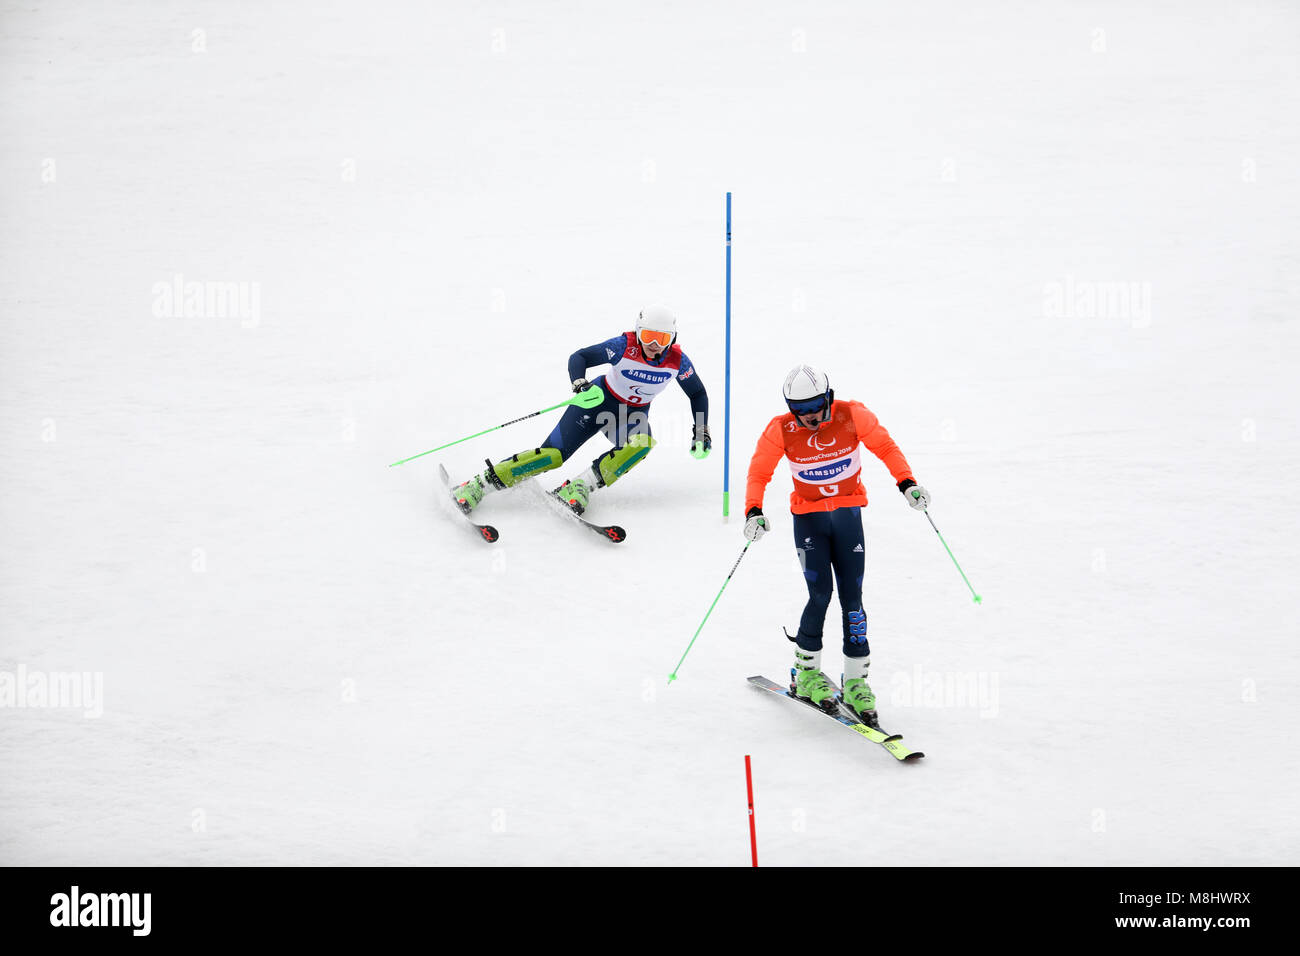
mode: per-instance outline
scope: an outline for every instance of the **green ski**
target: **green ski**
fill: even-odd
[[[834,713],[826,711],[808,701],[800,699],[792,694],[789,687],[784,687],[762,676],[752,676],[747,679],[754,686],[808,706],[815,711],[848,727],[863,737],[880,745],[900,762],[915,762],[925,755],[919,751],[912,751],[903,744],[901,735],[890,734],[879,727],[861,721],[854,715],[847,714],[844,706],[840,705]],[[838,695],[839,688],[832,683]]]

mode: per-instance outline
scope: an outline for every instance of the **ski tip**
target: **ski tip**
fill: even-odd
[[[622,543],[626,538],[626,533],[624,529],[618,526],[608,526],[602,530],[608,539],[615,543]]]
[[[975,595],[973,601],[977,604],[982,604],[982,597],[979,595]]]
[[[925,756],[923,752],[912,752],[903,758],[902,762],[907,763],[912,763],[917,762]]]
[[[479,528],[480,533],[486,542],[491,543],[495,543],[499,538],[498,530],[491,526],[485,525]]]

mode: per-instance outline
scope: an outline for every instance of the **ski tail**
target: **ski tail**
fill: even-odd
[[[569,519],[584,527],[588,530],[614,543],[622,543],[626,538],[626,531],[619,525],[601,525],[590,521],[574,512],[572,508],[553,491],[544,489],[537,485],[537,489],[542,492],[548,509]]]

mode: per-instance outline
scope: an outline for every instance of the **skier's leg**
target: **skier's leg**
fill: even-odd
[[[624,476],[647,456],[657,442],[647,433],[632,435],[624,445],[611,449],[592,461],[591,472],[598,480],[597,487],[608,487]]]
[[[483,476],[495,490],[504,490],[532,477],[557,468],[563,463],[564,457],[563,449],[551,446],[544,446],[520,452],[496,463],[486,462],[488,466]]]
[[[562,461],[566,461],[601,428],[610,415],[615,414],[615,406],[620,404],[606,388],[604,400],[600,405],[590,409],[585,409],[575,405],[570,405],[542,445],[560,449],[562,456]],[[603,384],[603,377],[595,381],[597,385]]]
[[[807,652],[821,650],[825,618],[833,594],[831,544],[829,514],[819,513],[793,515],[793,534],[809,597],[801,617],[796,643]]]
[[[805,515],[793,514],[794,538],[809,595],[795,640],[797,646],[795,663],[792,672],[796,694],[828,709],[834,706],[834,695],[821,670],[821,659],[824,623],[832,595],[832,572],[828,516],[824,512]]]
[[[585,511],[591,495],[596,489],[612,485],[646,457],[655,444],[651,432],[647,411],[619,403],[612,416],[604,418],[600,425],[602,431],[616,446],[594,459],[589,468],[557,488],[555,492],[579,514]]]
[[[860,508],[839,508],[830,514],[833,525],[832,558],[841,607],[844,658],[843,691],[845,701],[860,715],[874,710],[876,701],[866,679],[870,661],[866,614],[862,602],[862,585],[865,568],[865,550]]]
[[[589,410],[570,405],[565,411],[560,420],[540,446],[520,452],[496,463],[486,462],[486,470],[473,476],[455,489],[455,497],[462,510],[468,512],[472,511],[488,493],[506,489],[527,479],[557,468],[596,432],[599,426],[596,416]]]
[[[597,488],[606,487],[614,483],[648,455],[656,441],[647,434],[639,434],[631,437],[625,445],[611,449],[595,459],[580,475],[566,482],[555,492],[579,514],[583,513],[588,505],[590,496]]]
[[[865,566],[864,538],[859,507],[837,509],[828,515],[832,528],[830,553],[841,611],[845,657],[863,657],[869,654],[866,618],[862,602],[862,588]]]
[[[656,443],[652,438],[647,409],[631,409],[624,404],[619,411],[619,418],[616,427],[604,431],[615,447],[593,460],[591,470],[597,481],[596,488],[611,485],[643,460]]]
[[[563,461],[563,450],[552,447],[537,447],[519,453],[495,463],[486,460],[486,470],[474,475],[454,489],[455,499],[462,510],[468,513],[478,506],[486,495],[494,491],[504,490],[531,477],[559,467]]]

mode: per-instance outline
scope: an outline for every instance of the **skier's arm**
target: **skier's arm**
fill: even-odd
[[[780,422],[779,417],[772,420],[758,439],[750,464],[747,477],[745,508],[746,515],[755,507],[761,511],[765,490],[771,479],[775,467],[784,455],[784,444],[781,437]]]
[[[930,501],[930,496],[927,490],[916,482],[909,466],[901,451],[874,414],[859,403],[850,404],[856,429],[864,445],[887,466],[899,489],[907,499],[909,506],[916,510],[926,510]]]
[[[707,436],[708,415],[709,405],[706,389],[688,357],[683,352],[677,378],[679,385],[690,401],[693,423],[697,434],[702,431]]]
[[[585,378],[589,369],[601,365],[608,364],[612,361],[611,355],[615,358],[623,352],[626,343],[621,336],[580,349],[570,356],[568,362],[568,370],[571,383]]]
[[[915,484],[910,467],[903,454],[884,427],[873,413],[860,403],[852,402],[850,406],[856,431],[863,445],[885,464],[897,484],[910,480]]]

